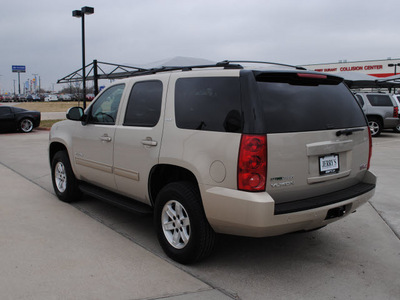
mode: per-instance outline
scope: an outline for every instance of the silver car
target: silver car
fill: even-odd
[[[391,95],[386,93],[356,93],[356,97],[362,108],[364,112],[367,117],[372,136],[375,137],[380,135],[383,129],[396,129],[399,124],[398,106],[397,102],[393,99]]]

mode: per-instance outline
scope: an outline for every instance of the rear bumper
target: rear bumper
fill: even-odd
[[[400,119],[398,118],[385,118],[384,123],[384,128],[387,129],[392,129],[396,127],[399,123]]]
[[[297,206],[292,206],[290,212],[286,211],[277,211],[273,198],[267,193],[251,193],[218,187],[214,187],[206,188],[203,197],[203,203],[206,215],[210,224],[216,232],[243,236],[260,237],[279,235],[291,232],[303,230],[309,230],[324,226],[348,215],[353,212],[360,206],[366,202],[374,195],[375,191],[376,178],[372,173],[368,171],[362,183],[365,189],[359,193],[349,194],[349,197],[336,198],[335,202],[329,201],[323,203],[322,206],[314,207],[315,201],[310,202],[314,203],[311,207],[292,209]],[[338,217],[326,217],[337,208],[345,212]],[[317,197],[320,199],[330,198],[328,193],[327,197]]]

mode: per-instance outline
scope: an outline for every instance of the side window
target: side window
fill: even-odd
[[[242,132],[242,117],[239,78],[233,77],[200,77],[198,78],[181,78],[177,80],[175,88],[175,107],[176,123],[179,128],[197,130],[215,131],[224,132]]]
[[[389,96],[387,95],[367,95],[367,97],[372,106],[393,106],[393,104]]]
[[[0,116],[5,116],[11,114],[11,109],[8,107],[0,107]]]
[[[356,98],[362,108],[364,105],[364,100],[363,100],[361,95],[356,95]]]
[[[107,124],[111,125],[115,124],[116,119],[119,105],[125,85],[126,84],[120,84],[111,87],[105,91],[103,93],[96,101],[92,106],[90,111],[89,120],[90,123],[99,124]]]
[[[126,113],[123,125],[126,126],[153,127],[158,123],[160,117],[161,109],[163,86],[161,81],[151,80],[153,81],[147,81],[139,82],[135,83],[130,94],[127,106]]]

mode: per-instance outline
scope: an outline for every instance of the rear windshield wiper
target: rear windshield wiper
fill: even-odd
[[[350,135],[354,132],[362,131],[365,129],[363,128],[355,128],[351,129],[348,129],[340,130],[336,132],[336,136],[341,136],[343,134],[347,135],[346,136]]]

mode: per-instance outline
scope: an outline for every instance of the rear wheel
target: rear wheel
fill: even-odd
[[[178,262],[184,264],[192,263],[201,260],[210,254],[213,248],[215,240],[215,234],[207,220],[201,202],[201,197],[195,185],[189,182],[175,182],[167,185],[161,190],[156,199],[154,219],[159,242],[164,251],[169,257]]]
[[[382,130],[382,125],[380,121],[376,118],[371,118],[368,120],[368,124],[371,132],[371,136],[376,137],[380,135]]]
[[[28,133],[32,131],[33,129],[33,124],[32,120],[28,118],[25,118],[20,121],[18,129],[23,132],[26,133]]]
[[[72,202],[80,199],[81,193],[79,189],[77,181],[73,172],[71,166],[68,155],[65,151],[58,151],[54,156],[52,163],[52,181],[54,190],[56,194],[59,199],[65,202]]]

